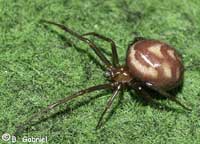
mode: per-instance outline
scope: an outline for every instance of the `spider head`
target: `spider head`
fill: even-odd
[[[105,76],[110,80],[114,82],[127,83],[131,81],[133,77],[132,76],[129,72],[127,68],[125,67],[117,67],[119,68],[114,68],[110,69],[105,72]]]
[[[112,78],[113,77],[114,77],[113,69],[107,69],[104,74],[106,78],[107,78],[111,80]]]

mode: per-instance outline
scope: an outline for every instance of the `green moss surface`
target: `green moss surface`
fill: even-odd
[[[193,108],[193,112],[186,112],[174,103],[167,100],[159,100],[163,105],[163,109],[156,108],[143,104],[134,92],[130,95],[128,91],[125,92],[123,97],[116,99],[112,112],[108,120],[100,130],[96,131],[95,127],[100,116],[103,110],[107,100],[111,95],[111,91],[100,91],[88,94],[64,105],[52,111],[45,120],[39,121],[19,135],[17,143],[22,144],[21,137],[26,136],[42,137],[47,136],[49,144],[67,143],[78,144],[91,144],[95,143],[110,144],[129,144],[133,143],[138,144],[142,143],[147,144],[151,143],[186,144],[200,144],[200,69],[198,65],[200,61],[200,0],[194,0],[111,0],[107,1],[83,0],[22,0],[18,1],[12,0],[0,0],[0,110],[0,135],[6,132],[12,134],[15,130],[17,125],[25,120],[35,112],[53,102],[81,89],[106,82],[102,68],[99,64],[99,59],[87,45],[54,26],[46,26],[40,22],[41,18],[65,24],[74,30],[82,34],[93,31],[104,35],[111,38],[116,42],[121,64],[125,62],[126,51],[129,43],[137,36],[162,40],[172,45],[182,54],[185,67],[186,67],[184,84],[182,90],[177,95],[178,99]],[[105,55],[110,59],[111,53],[110,45],[104,42],[90,37],[96,44],[101,47]],[[169,111],[164,105],[173,108]],[[4,143],[1,139],[0,143]]]

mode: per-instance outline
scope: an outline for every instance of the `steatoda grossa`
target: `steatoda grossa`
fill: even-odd
[[[109,80],[109,83],[93,86],[83,90],[81,90],[50,105],[46,108],[35,114],[29,119],[24,123],[26,124],[38,115],[48,111],[81,95],[99,90],[108,89],[112,89],[114,94],[109,98],[104,110],[100,117],[97,126],[98,129],[102,124],[102,121],[105,114],[111,106],[114,100],[117,96],[121,89],[128,88],[128,87],[134,89],[138,94],[151,101],[153,100],[150,94],[145,89],[150,89],[158,93],[164,97],[170,100],[175,102],[184,108],[190,110],[176,99],[176,97],[172,96],[168,91],[173,89],[177,87],[182,83],[183,79],[184,68],[182,62],[181,56],[178,54],[174,48],[163,42],[157,40],[147,39],[139,37],[134,40],[132,44],[129,45],[127,52],[126,61],[125,65],[120,65],[119,62],[116,46],[113,40],[102,35],[98,34],[94,32],[86,33],[82,35],[78,33],[73,31],[64,25],[49,21],[43,20],[41,21],[48,24],[55,25],[62,29],[66,32],[72,35],[89,45],[90,47],[104,64],[106,68],[106,74]],[[96,37],[111,44],[112,56],[112,63],[108,60],[97,46],[90,40],[85,37],[89,35]]]

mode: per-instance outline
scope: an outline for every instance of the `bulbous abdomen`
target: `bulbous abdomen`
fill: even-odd
[[[127,55],[127,59],[126,63],[130,73],[137,79],[143,82],[146,82],[151,84],[159,88],[160,88],[168,90],[173,88],[177,86],[182,82],[183,74],[183,65],[181,59],[181,58],[175,50],[175,49],[168,45],[168,44],[155,40],[140,40],[134,44],[129,47]]]

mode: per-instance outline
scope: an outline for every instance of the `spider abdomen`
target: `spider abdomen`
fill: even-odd
[[[179,85],[182,80],[183,74],[183,66],[181,60],[181,58],[175,50],[175,49],[168,45],[168,44],[155,40],[141,40],[137,42],[130,46],[127,55],[127,65],[129,69],[129,72],[137,79],[138,79],[143,82],[149,83],[159,88],[166,89],[170,89],[175,87]]]

